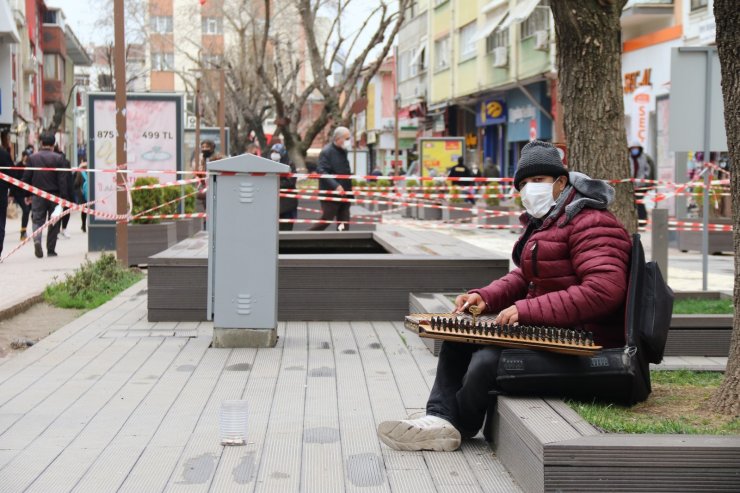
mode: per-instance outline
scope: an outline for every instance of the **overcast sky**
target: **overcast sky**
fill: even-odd
[[[85,45],[100,43],[105,35],[102,29],[95,26],[98,20],[101,0],[46,0],[47,5],[62,8],[68,23],[72,28],[80,41]],[[379,0],[357,0],[351,4],[342,29],[345,35],[356,32],[367,20],[369,15],[379,4]],[[372,27],[367,27],[368,38]],[[195,4],[198,0],[192,0]]]

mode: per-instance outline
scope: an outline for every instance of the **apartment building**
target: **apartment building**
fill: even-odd
[[[75,66],[90,65],[91,60],[71,28],[66,24],[63,11],[56,8],[48,8],[43,0],[0,0],[0,44],[0,87],[3,94],[0,124],[10,135],[9,141],[14,150],[21,149],[29,144],[36,145],[39,134],[46,129],[54,127],[57,131],[57,141],[68,154],[76,152],[73,139],[75,99]],[[2,32],[15,29],[13,35]],[[8,19],[13,24],[9,28]]]
[[[556,130],[562,126],[552,120],[560,113],[556,111],[556,89],[554,29],[548,0],[423,0],[415,3],[410,16],[399,36],[399,90],[402,106],[410,118],[422,117],[418,135],[451,136],[465,136],[467,146],[467,162],[481,166],[485,158],[492,158],[503,176],[512,174],[521,148],[531,138],[558,141],[563,140]]]

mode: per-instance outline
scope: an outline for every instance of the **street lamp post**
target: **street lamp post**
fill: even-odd
[[[127,130],[126,113],[127,97],[126,93],[125,36],[124,9],[124,0],[114,0],[114,43],[115,97],[116,123],[116,154],[117,174],[116,210],[118,217],[116,224],[116,251],[118,262],[124,266],[128,266],[128,260],[127,221],[124,217],[128,209],[126,186],[127,175],[126,173],[127,153],[126,134]]]

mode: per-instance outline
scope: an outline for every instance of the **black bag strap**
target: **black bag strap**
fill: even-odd
[[[632,235],[632,245],[628,283],[625,311],[625,341],[628,346],[637,347],[639,338],[639,326],[638,328],[640,309],[640,305],[645,276],[645,256],[643,247],[640,238],[640,234],[636,233]]]

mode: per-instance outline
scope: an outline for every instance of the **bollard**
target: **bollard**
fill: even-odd
[[[208,165],[209,183],[207,210],[209,215],[208,224],[209,237],[207,319],[214,321],[213,347],[225,348],[244,347],[273,347],[277,340],[277,308],[279,173],[291,172],[288,166],[250,154],[246,154],[213,162]]]
[[[669,241],[668,234],[668,209],[663,209],[655,208],[651,210],[651,226],[652,260],[657,263],[665,279],[668,279],[668,245]]]

